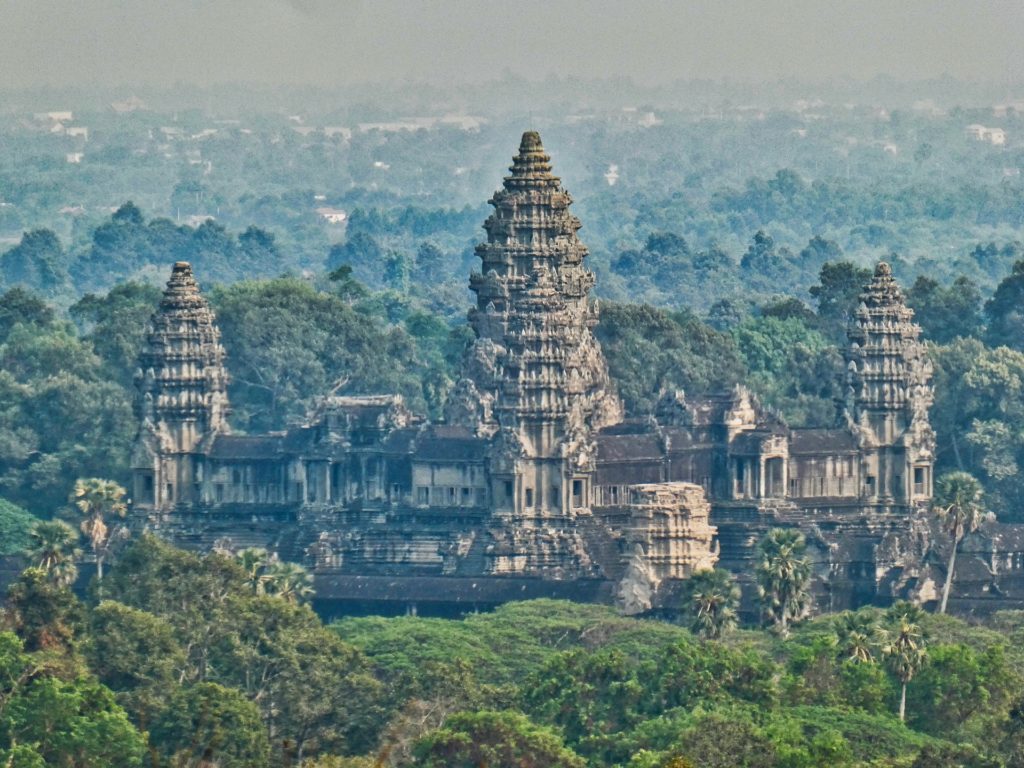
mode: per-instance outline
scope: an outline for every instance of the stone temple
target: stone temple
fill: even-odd
[[[769,527],[797,527],[807,535],[815,567],[814,596],[820,608],[837,609],[921,593],[928,535],[921,516],[932,496],[934,437],[929,425],[930,371],[916,326],[886,263],[879,264],[849,328],[845,396],[838,425],[830,429],[791,429],[742,386],[712,397],[689,399],[681,392],[665,392],[655,412],[639,419],[625,418],[593,329],[599,320],[578,219],[536,132],[526,132],[485,225],[487,239],[476,248],[482,267],[469,278],[477,302],[468,315],[475,337],[439,424],[410,412],[398,395],[323,396],[300,427],[264,435],[232,435],[226,391],[230,359],[221,344],[215,318],[186,262],[177,263],[148,332],[137,375],[140,429],[132,458],[135,521],[185,547],[237,550],[258,545],[313,569],[320,610],[460,610],[538,596],[614,602],[633,614],[667,604],[683,579],[715,564],[734,570],[749,589],[755,543]]]

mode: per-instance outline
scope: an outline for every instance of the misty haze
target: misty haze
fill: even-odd
[[[439,2],[0,0],[0,766],[73,768],[1012,768],[1024,765],[1024,10],[1020,2]]]

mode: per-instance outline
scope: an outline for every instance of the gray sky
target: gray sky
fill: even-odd
[[[884,73],[902,80],[948,75],[971,80],[1024,82],[1024,0],[693,0],[686,2],[571,0],[482,2],[478,0],[163,0],[0,0],[0,88],[45,85],[99,85],[239,82],[342,84],[384,80],[477,81],[499,77],[504,70],[533,79],[553,74],[593,77],[629,76],[646,85],[693,78],[768,80],[786,77],[814,80],[846,75],[861,79]]]

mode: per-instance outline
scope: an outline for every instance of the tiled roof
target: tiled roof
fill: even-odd
[[[655,433],[625,435],[599,434],[597,438],[597,462],[637,461],[654,459],[659,461],[664,455],[660,439]]]
[[[210,453],[211,458],[226,460],[259,459],[274,459],[279,457],[281,450],[281,438],[277,436],[218,435],[214,441]]]
[[[823,454],[856,451],[857,445],[853,435],[846,429],[793,429],[790,434],[790,454]]]

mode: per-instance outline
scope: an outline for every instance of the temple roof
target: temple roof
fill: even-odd
[[[601,433],[596,436],[598,462],[639,461],[653,459],[662,459],[664,455],[663,447],[659,437],[656,433],[638,434],[613,434]]]
[[[425,430],[415,442],[415,450],[414,459],[419,460],[449,462],[484,462],[486,455],[487,441],[474,435],[470,429],[454,425],[433,425]]]
[[[171,310],[199,307],[206,307],[207,303],[200,293],[199,286],[193,274],[190,262],[180,261],[174,264],[171,276],[167,283],[160,305],[160,309],[165,312]]]
[[[789,451],[791,455],[802,454],[828,454],[852,452],[857,450],[857,443],[852,433],[845,429],[809,429],[794,429],[790,432]]]
[[[537,186],[536,182],[544,182],[543,187],[558,186],[559,178],[552,175],[551,158],[544,150],[539,133],[535,131],[527,131],[522,136],[518,154],[513,158],[513,165],[509,168],[511,175],[505,178],[504,187],[510,191],[531,186]]]
[[[891,267],[887,262],[881,261],[876,266],[872,279],[865,287],[864,291],[860,296],[860,300],[868,307],[879,307],[902,306],[904,302],[900,288],[892,273]]]
[[[272,435],[247,436],[223,434],[218,434],[214,440],[209,454],[211,458],[223,460],[258,460],[275,459],[279,457],[282,449],[282,441],[280,436]]]

